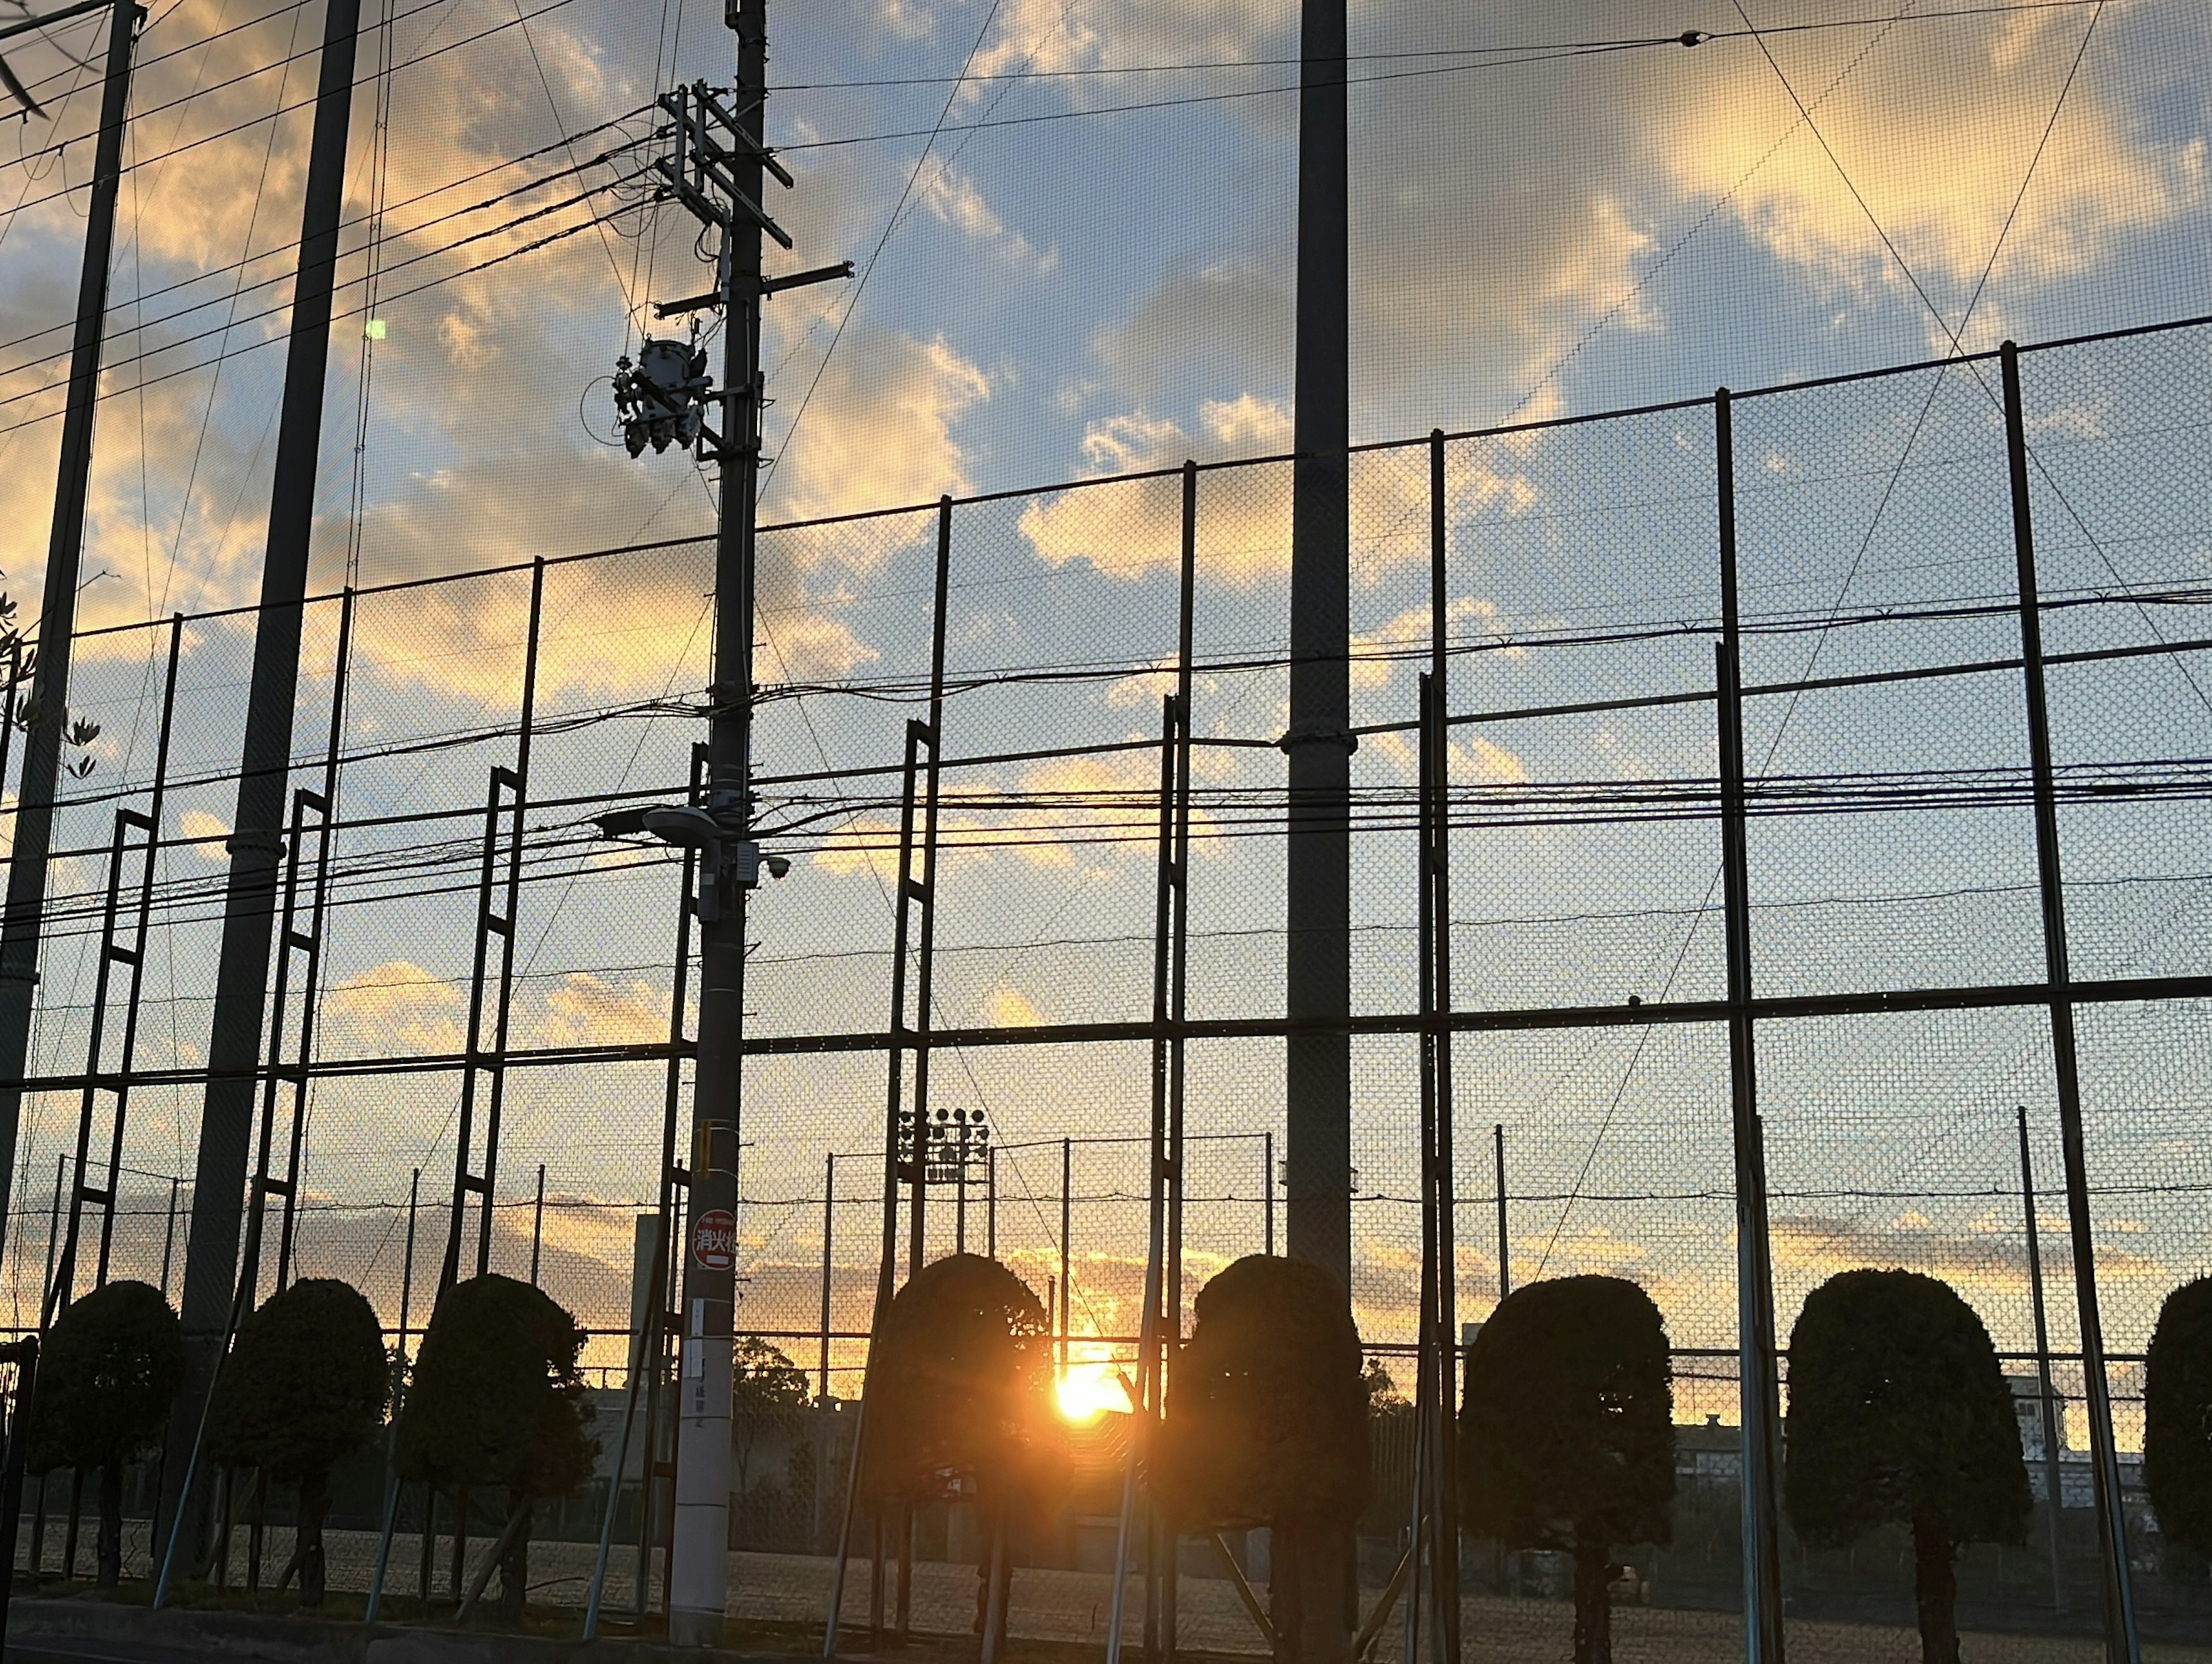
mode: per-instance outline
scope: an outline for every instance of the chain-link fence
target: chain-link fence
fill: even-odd
[[[2094,1630],[2100,1605],[2080,1243],[2092,1249],[2136,1605],[2153,1633],[2197,1636],[2212,1606],[2202,1564],[2158,1533],[2140,1486],[2142,1359],[2163,1297],[2205,1268],[2211,331],[2197,325],[2023,350],[2014,416],[1996,356],[1358,452],[1352,459],[1352,1294],[1363,1338],[1382,1370],[1410,1380],[1422,1266],[1416,673],[1445,665],[1456,1309],[1478,1324],[1505,1287],[1569,1272],[1611,1272],[1645,1287],[1674,1349],[1680,1486],[1671,1544],[1632,1550],[1626,1631],[1671,1656],[1735,1655],[1742,1573],[1733,1017],[1753,1039],[1776,1334],[1842,1268],[1896,1265],[1957,1287],[2005,1361],[2039,1496],[2060,1489],[2026,1547],[1975,1549],[1962,1564],[1968,1623]],[[1243,462],[763,531],[756,773],[763,841],[793,864],[750,914],[738,1326],[784,1354],[804,1390],[740,1417],[732,1611],[767,1633],[818,1632],[826,1614],[861,1370],[887,1238],[902,1276],[911,1218],[886,1219],[885,1127],[958,1117],[927,1162],[925,1254],[988,1252],[1039,1294],[1076,1419],[1076,1491],[1013,1580],[1016,1636],[1103,1644],[1152,1180],[1153,1047],[1181,1048],[1167,1309],[1183,1333],[1206,1279],[1240,1254],[1281,1249],[1291,461]],[[600,832],[608,807],[684,800],[704,726],[712,548],[690,542],[331,596],[310,603],[295,726],[291,982],[274,997],[256,1161],[294,1193],[267,1188],[258,1284],[343,1276],[368,1294],[402,1348],[418,1337],[450,1252],[550,1289],[585,1327],[602,1473],[537,1559],[548,1601],[578,1604],[611,1485],[621,1491],[607,1600],[634,1611],[665,1534],[665,1427],[612,1473],[630,1371],[641,1218],[687,1155],[690,944],[678,852]],[[156,1281],[173,1300],[199,1196],[194,1167],[216,947],[253,616],[246,611],[112,629],[77,642],[76,702],[103,737],[61,810],[5,1284],[19,1329],[103,1275]],[[966,1503],[925,1509],[883,1538],[863,1519],[844,1618],[864,1624],[885,1582],[914,1629],[964,1635],[975,1617],[980,1527]],[[1890,1642],[1824,1625],[1910,1620],[1910,1554],[1888,1540],[1807,1552],[1784,1533],[1793,1648],[1875,1656]],[[1190,690],[1186,1011],[1156,1023],[1164,698]],[[1547,1558],[1470,1546],[1468,1633],[1478,1657],[1550,1646],[1566,1622]],[[1266,1544],[1194,1540],[1137,1561],[1179,1567],[1180,1644],[1200,1651],[1263,1645],[1224,1567],[1265,1583]],[[906,724],[939,695],[928,961],[908,938],[910,991],[896,1023],[891,923],[915,807]],[[1362,1527],[1367,1600],[1389,1579],[1405,1530],[1411,1454],[1379,1422],[1380,1498]],[[331,1581],[362,1587],[374,1556],[379,1461],[342,1485]],[[1740,720],[1746,889],[1732,919],[1726,725]],[[398,1516],[389,1584],[403,1611],[419,1591],[422,1497]],[[486,915],[520,875],[507,975]],[[2063,1133],[2078,1115],[2082,1166],[2069,1175]]]

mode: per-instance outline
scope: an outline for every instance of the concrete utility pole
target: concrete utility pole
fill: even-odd
[[[727,1598],[738,1145],[739,1139],[747,887],[726,882],[726,863],[704,869],[700,883],[724,887],[723,906],[701,908],[699,1026],[695,1077],[690,1230],[685,1247],[675,1511],[668,1584],[668,1637],[672,1645],[712,1646],[720,1643]],[[737,216],[727,225],[722,264],[725,347],[714,668],[708,759],[709,812],[726,841],[744,845],[750,834],[750,759],[757,513],[763,392],[760,363],[762,237],[758,216]],[[726,19],[738,33],[735,111],[744,137],[726,163],[737,191],[757,204],[761,200],[768,52],[766,0],[736,0]]]
[[[202,1120],[180,1305],[187,1373],[173,1412],[157,1540],[165,1540],[184,1497],[203,1411],[231,1323],[252,1300],[255,1264],[239,1266],[240,1230],[255,1109],[290,762],[301,636],[319,464],[361,0],[328,0],[303,207],[301,234],[234,819]]]
[[[1304,0],[1297,245],[1297,354],[1289,728],[1281,744],[1288,757],[1287,1014],[1293,1022],[1342,1025],[1350,1017],[1349,757],[1357,743],[1348,732],[1348,239],[1346,0]],[[1327,1268],[1350,1291],[1350,1035],[1344,1027],[1291,1034],[1286,1046],[1288,1252]]]
[[[84,530],[124,133],[137,27],[145,14],[134,0],[117,0],[112,15],[41,610],[37,624],[38,650],[13,837],[4,915],[0,920],[0,1225],[7,1218],[34,999],[57,781],[64,731],[73,632]]]
[[[662,95],[659,106],[674,118],[672,154],[655,161],[671,197],[722,234],[718,285],[714,292],[656,307],[661,318],[719,307],[725,316],[722,391],[706,392],[703,350],[650,340],[615,381],[631,454],[679,439],[719,463],[720,489],[706,805],[623,811],[599,819],[609,836],[645,832],[697,851],[701,968],[688,1235],[684,1248],[674,1521],[667,1581],[669,1638],[673,1645],[710,1646],[720,1642],[727,1597],[732,1352],[747,897],[764,864],[779,877],[787,865],[753,842],[750,769],[757,509],[764,389],[759,349],[763,302],[770,293],[851,275],[851,264],[763,279],[763,234],[789,249],[793,242],[761,207],[764,179],[794,184],[766,146],[767,0],[726,0],[726,22],[737,34],[737,86],[727,94],[701,83]],[[704,427],[704,408],[721,405],[721,432]]]

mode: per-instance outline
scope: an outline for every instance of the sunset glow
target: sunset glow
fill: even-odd
[[[1127,1413],[1132,1406],[1110,1363],[1073,1363],[1056,1382],[1057,1407],[1062,1418],[1075,1424],[1090,1424],[1109,1412]]]

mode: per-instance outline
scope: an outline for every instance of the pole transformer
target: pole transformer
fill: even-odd
[[[137,28],[145,12],[134,0],[118,0],[112,9],[61,441],[31,699],[23,714],[27,735],[18,793],[3,918],[0,918],[0,1225],[7,1218],[34,1000],[56,792],[67,713],[68,683],[84,531],[123,143]]]

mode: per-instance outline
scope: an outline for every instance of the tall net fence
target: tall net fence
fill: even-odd
[[[1990,1328],[2021,1409],[2036,1486],[2061,1489],[2027,1549],[1973,1551],[1962,1572],[1968,1619],[2058,1631],[2094,1620],[2098,1571],[2074,1218],[2086,1209],[2145,1623],[2192,1637],[2209,1607],[2194,1568],[2155,1529],[2140,1483],[2142,1359],[2161,1300],[2205,1268],[2211,334],[2200,325],[2080,341],[2019,355],[2061,888],[2046,896],[2036,829],[2014,492],[1995,357],[1357,452],[1352,459],[1352,1297],[1364,1343],[1380,1369],[1408,1381],[1422,1266],[1416,681],[1441,638],[1447,670],[1455,1262],[1460,1319],[1531,1280],[1601,1271],[1632,1278],[1662,1311],[1674,1357],[1680,1488],[1671,1545],[1631,1552],[1669,1656],[1735,1655],[1741,1576],[1736,1106],[1732,1096],[1717,642],[1740,653],[1751,1010],[1777,1333],[1787,1339],[1808,1292],[1836,1271],[1899,1266],[1940,1276]],[[1182,1120],[1167,1307],[1186,1334],[1198,1291],[1235,1259],[1285,1244],[1285,769],[1293,462],[1176,471],[778,527],[761,536],[763,573],[814,569],[826,550],[873,575],[833,603],[763,605],[755,766],[763,844],[793,865],[751,910],[741,1129],[740,1328],[798,1372],[793,1401],[741,1408],[733,1612],[762,1625],[818,1629],[828,1614],[845,1474],[885,1240],[903,1277],[911,1196],[887,1224],[885,1131],[902,1114],[961,1139],[930,1159],[923,1254],[989,1253],[1047,1303],[1065,1401],[1079,1417],[1073,1498],[1016,1570],[1016,1634],[1102,1643],[1147,1259],[1164,697],[1192,684]],[[659,1505],[612,1452],[632,1381],[640,1222],[686,1156],[696,987],[681,853],[594,824],[610,809],[692,790],[712,647],[713,548],[691,541],[548,560],[310,602],[290,782],[309,803],[285,854],[302,941],[273,999],[257,1137],[286,1172],[297,1107],[296,1199],[272,1198],[252,1276],[339,1276],[374,1303],[395,1345],[417,1340],[450,1254],[532,1278],[588,1333],[605,1446],[594,1500],[562,1512],[540,1560],[553,1600],[577,1599],[611,1485],[622,1497],[610,1602],[638,1599],[636,1546]],[[195,1163],[253,618],[249,611],[81,638],[75,705],[101,727],[63,805],[3,1278],[14,1328],[106,1277],[156,1282],[173,1300],[199,1191]],[[1910,1553],[1784,1550],[1791,1622],[1810,1656],[1844,1646],[1824,1625],[1910,1613]],[[894,1041],[892,926],[901,874],[916,859],[908,726],[937,693],[936,856],[927,960],[908,938],[908,989],[927,987],[927,1042]],[[966,1634],[976,1605],[975,1509],[930,1509],[913,1527],[908,1622]],[[1470,1637],[1540,1645],[1566,1623],[1547,1557],[1470,1551]],[[1261,1651],[1223,1558],[1266,1582],[1266,1543],[1184,1540],[1176,1623],[1200,1650]],[[2063,903],[2087,1182],[2069,1196],[2045,906]],[[1407,1530],[1404,1440],[1378,1421],[1379,1499],[1361,1527],[1371,1606]],[[865,1623],[881,1540],[858,1528],[844,1618]],[[331,1579],[364,1582],[374,1521],[342,1521]],[[393,1565],[419,1552],[420,1498],[399,1519]],[[2038,1430],[2046,1372],[2058,1403],[2056,1448]]]

